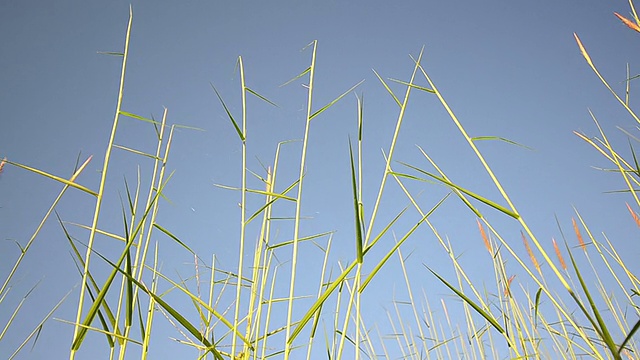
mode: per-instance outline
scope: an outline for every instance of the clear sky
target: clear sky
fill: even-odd
[[[622,93],[627,63],[638,74],[638,35],[624,26],[612,13],[629,14],[627,1],[320,1],[133,1],[133,28],[123,110],[159,120],[166,106],[170,122],[200,128],[205,131],[180,129],[175,134],[169,166],[174,172],[158,220],[205,259],[217,255],[220,268],[234,269],[238,258],[239,194],[213,185],[240,186],[240,141],[209,84],[214,83],[237,118],[241,112],[239,74],[234,70],[238,55],[243,57],[248,86],[279,105],[272,107],[251,97],[249,104],[248,168],[264,177],[261,164],[272,164],[277,142],[303,137],[306,94],[302,81],[279,87],[309,66],[311,52],[303,47],[318,39],[314,108],[318,108],[363,79],[355,93],[364,95],[364,202],[369,217],[385,164],[380,149],[388,150],[398,110],[371,69],[385,78],[408,80],[414,65],[409,55],[417,56],[424,45],[423,64],[471,136],[500,136],[527,146],[532,150],[495,141],[479,144],[513,201],[539,237],[551,250],[551,238],[561,239],[556,216],[570,244],[575,206],[597,236],[603,231],[630,263],[640,255],[636,230],[624,204],[633,200],[624,194],[606,192],[626,187],[618,175],[593,169],[610,165],[572,131],[577,130],[592,136],[599,134],[587,110],[591,109],[612,141],[627,150],[627,138],[617,127],[634,132],[636,125],[601,84],[580,54],[572,34],[578,33],[603,75]],[[0,4],[0,156],[63,177],[70,176],[77,158],[95,157],[77,182],[96,190],[115,107],[121,60],[98,51],[122,51],[129,10],[129,2],[5,1]],[[314,219],[303,222],[302,236],[335,230],[332,270],[354,258],[353,223],[347,138],[356,136],[356,98],[351,94],[312,122],[303,214]],[[0,323],[2,327],[24,294],[38,284],[26,301],[17,323],[0,343],[0,356],[11,352],[68,290],[73,292],[53,317],[74,322],[80,281],[68,243],[58,223],[52,217],[28,253],[9,294],[0,302]],[[415,145],[422,147],[456,183],[497,201],[500,196],[434,96],[414,91],[394,159],[432,170]],[[0,278],[4,279],[25,243],[63,185],[7,164],[0,178]],[[452,196],[432,219],[439,232],[451,241],[462,262],[480,283],[493,284],[492,273],[482,274],[489,263],[472,213]],[[426,225],[402,246],[414,289],[427,292],[433,305],[452,295],[422,265],[427,265],[453,280],[452,266]],[[385,267],[365,296],[370,325],[377,324],[383,334],[392,332],[382,309],[392,309],[392,300],[406,298],[397,256]],[[149,164],[120,152],[115,155],[118,165],[110,173],[111,194],[106,200],[104,227],[122,233],[120,196],[124,197],[124,179],[135,185],[136,166]],[[74,326],[53,319],[45,324],[35,349],[25,349],[19,358],[65,358],[71,342]],[[162,270],[175,280],[193,275],[193,259],[167,238],[159,238]],[[159,314],[150,358],[176,358],[196,352],[170,339],[181,336]],[[68,222],[90,224],[94,200],[71,189],[56,210]],[[127,121],[118,134],[117,143],[151,152],[155,143],[147,125]],[[439,184],[408,182],[426,210],[448,192]],[[391,181],[379,227],[410,203]],[[478,204],[524,255],[518,224]],[[283,156],[283,180],[295,176],[299,163],[299,144],[290,144]],[[417,218],[413,211],[396,230],[399,237]],[[310,266],[321,264],[321,254],[307,248]],[[108,256],[120,253],[105,242],[98,245]],[[83,243],[88,234],[74,227],[73,235]],[[190,301],[176,296],[169,299],[188,307]],[[107,268],[96,261],[99,277]],[[405,93],[401,85],[392,85],[398,95]],[[288,261],[289,252],[280,252],[280,261]],[[528,288],[526,275],[515,279]],[[289,233],[279,235],[280,242],[289,239]],[[395,241],[389,234],[384,249]],[[307,275],[315,285],[317,272]],[[638,86],[631,82],[632,100]],[[104,337],[92,339],[104,347]],[[513,274],[522,273],[513,262]]]

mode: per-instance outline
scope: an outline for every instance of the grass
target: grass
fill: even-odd
[[[278,106],[246,85],[244,59],[238,58],[241,95],[241,116],[233,115],[222,94],[212,85],[214,93],[242,145],[240,186],[217,185],[241,193],[238,265],[236,269],[219,269],[215,259],[204,259],[157,219],[165,188],[172,176],[167,170],[174,130],[181,125],[169,125],[167,109],[159,122],[122,110],[132,21],[130,13],[123,53],[108,53],[123,59],[117,106],[97,190],[92,190],[76,182],[92,158],[85,159],[68,179],[5,159],[1,160],[0,172],[17,166],[63,184],[63,188],[20,253],[0,289],[0,306],[11,315],[0,333],[0,342],[13,327],[31,290],[14,309],[7,309],[5,301],[17,270],[46,222],[50,221],[61,198],[70,188],[89,194],[96,201],[91,224],[73,224],[56,217],[74,255],[80,278],[75,320],[66,320],[73,328],[69,358],[82,358],[88,334],[102,334],[102,349],[92,348],[110,359],[147,358],[152,342],[154,324],[164,318],[180,335],[175,341],[197,350],[198,358],[228,359],[307,358],[353,359],[492,358],[563,358],[634,359],[640,355],[634,336],[640,326],[636,296],[640,296],[640,283],[607,237],[596,236],[576,209],[570,236],[557,222],[562,238],[543,243],[520,213],[478,147],[478,141],[502,141],[516,146],[520,145],[499,137],[474,137],[468,133],[422,65],[422,52],[412,59],[412,73],[408,81],[387,79],[375,72],[376,77],[398,107],[396,125],[384,154],[384,166],[373,204],[366,204],[363,184],[364,98],[356,96],[358,135],[349,140],[350,190],[352,195],[355,254],[347,263],[331,264],[333,233],[329,231],[308,235],[302,233],[308,146],[313,135],[310,123],[359,87],[359,82],[319,108],[314,101],[317,41],[310,43],[311,65],[284,85],[304,80],[307,93],[305,124],[296,179],[281,180],[281,150],[291,142],[277,143],[273,164],[266,165],[262,175],[248,168],[248,95],[270,105]],[[442,105],[502,198],[492,200],[455,182],[420,146],[418,150],[430,168],[397,161],[394,155],[411,94],[422,91]],[[449,240],[439,232],[429,218],[446,202],[459,200],[477,218],[478,240],[483,242],[494,280],[492,287],[476,283]],[[443,271],[425,266],[424,276],[432,276],[449,290],[455,300],[440,300],[444,318],[437,317],[428,292],[414,287],[401,246],[423,226],[433,233],[454,269],[455,278],[440,275]],[[121,214],[123,230],[118,234],[98,228],[100,218],[111,216],[102,208],[113,150],[126,152],[132,159],[147,158],[153,162],[147,170],[149,183],[143,187],[139,176],[133,188],[125,180]],[[368,322],[363,306],[365,291],[387,263],[397,258],[408,300],[395,299],[392,309],[385,309],[389,324],[384,330]],[[630,220],[640,226],[637,210],[640,202],[635,190],[640,183],[640,168],[632,145],[629,160],[616,150],[591,114],[600,134],[595,139],[579,132],[575,134],[607,159],[628,187]],[[173,278],[159,268],[157,236],[167,237],[194,259],[194,272],[191,278]],[[115,143],[116,132],[122,121],[142,121],[152,128],[157,140],[153,154]],[[315,293],[299,294],[299,277],[306,269],[299,251],[303,244],[315,245],[322,257]],[[484,216],[493,211],[518,223],[524,253]],[[446,188],[448,194],[424,209],[410,190],[416,181]],[[627,80],[627,97],[619,97],[598,70],[577,34],[577,47],[595,74],[636,122],[640,122],[629,103]],[[411,205],[389,218],[381,198],[394,183]],[[67,293],[35,327],[9,358],[14,358],[30,340],[36,344],[40,330],[67,297]],[[274,222],[283,220],[291,224],[290,240],[280,241],[274,237]],[[100,253],[93,242],[98,235],[110,239],[117,256]],[[636,32],[640,21],[631,2],[633,20],[615,15]],[[68,230],[69,225],[88,231],[87,239],[79,241]],[[404,86],[404,95],[394,94],[388,81]],[[399,224],[412,212],[418,215],[407,228]],[[108,266],[108,274],[95,275],[96,263]],[[193,306],[187,312],[175,304],[176,297]],[[246,196],[260,197],[264,203],[256,209]],[[282,212],[281,204],[294,208],[292,216]],[[251,188],[249,177],[254,177],[263,187]],[[291,255],[284,263],[277,258],[284,251]],[[456,307],[463,316],[453,318],[449,312]],[[521,275],[515,287],[514,266]],[[284,297],[277,289],[287,287]],[[170,290],[159,291],[161,284]]]

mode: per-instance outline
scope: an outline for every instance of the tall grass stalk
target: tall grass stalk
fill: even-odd
[[[81,277],[80,292],[73,327],[70,359],[77,358],[88,333],[104,335],[105,358],[125,360],[139,347],[141,359],[149,358],[154,325],[161,314],[183,338],[178,341],[196,351],[199,359],[220,359],[315,358],[321,353],[332,359],[404,358],[408,359],[491,358],[577,358],[619,359],[635,357],[640,350],[633,338],[640,326],[640,312],[635,302],[640,293],[640,282],[608,237],[595,235],[576,208],[572,236],[565,236],[560,218],[557,222],[560,235],[545,244],[519,211],[476,143],[482,139],[518,144],[500,137],[475,137],[467,131],[422,64],[424,48],[413,60],[409,81],[383,78],[377,71],[373,73],[398,109],[389,147],[383,154],[384,167],[370,213],[365,213],[365,183],[363,169],[364,97],[356,95],[357,117],[357,141],[348,140],[349,176],[353,213],[355,250],[347,260],[333,264],[334,230],[304,235],[302,204],[309,190],[305,186],[312,121],[363,83],[359,82],[316,111],[314,104],[318,41],[306,45],[311,52],[310,65],[286,84],[306,78],[306,111],[299,158],[293,179],[282,179],[282,149],[294,141],[278,142],[272,163],[263,166],[263,173],[251,171],[248,161],[248,141],[252,142],[248,93],[269,105],[275,104],[248,86],[244,59],[239,57],[241,115],[237,121],[217,87],[211,86],[241,143],[240,185],[216,185],[220,188],[240,191],[240,221],[237,269],[221,269],[214,254],[209,264],[167,227],[157,222],[163,192],[173,173],[166,173],[174,132],[179,125],[169,125],[167,108],[159,122],[122,110],[133,17],[130,9],[123,53],[113,53],[122,59],[116,107],[97,192],[75,182],[91,160],[91,156],[67,179],[5,159],[0,163],[22,168],[65,185],[24,247],[0,288],[0,306],[6,300],[18,267],[67,190],[72,187],[96,198],[90,225],[59,221]],[[502,198],[496,202],[454,180],[420,144],[415,151],[431,170],[395,159],[400,136],[413,90],[428,93],[428,99],[442,106]],[[453,244],[430,217],[446,202],[457,199],[476,219],[478,245],[488,251],[476,257],[492,269],[490,284],[479,284]],[[417,276],[431,275],[449,290],[456,302],[438,298],[440,307],[432,307],[434,294],[430,289],[419,292],[410,265],[416,255],[401,248],[424,224],[451,265],[453,281],[431,265],[432,259],[424,259],[425,271]],[[138,167],[135,186],[124,183],[121,233],[100,228],[107,178],[114,149],[134,158],[152,159],[150,169]],[[631,159],[626,159],[611,141],[590,110],[599,138],[575,134],[611,162],[625,185],[633,205],[626,204],[631,218],[638,225],[640,167],[630,142]],[[393,287],[393,300],[385,312],[389,322],[382,332],[380,324],[370,324],[365,310],[372,281],[380,278],[386,264],[397,259],[404,286],[398,291]],[[194,276],[175,280],[160,269],[159,246],[154,235],[166,236],[194,259]],[[119,125],[124,119],[149,123],[155,132],[156,147],[154,153],[115,143]],[[301,265],[301,246],[313,245],[322,257],[316,294],[300,294],[297,278],[307,268]],[[600,73],[577,35],[577,47],[591,69],[637,124],[640,120],[630,106],[629,68],[624,98],[619,96]],[[449,191],[428,208],[418,202],[408,182],[442,185]],[[397,186],[410,205],[391,215],[382,199],[391,186]],[[513,243],[514,234],[502,231],[484,215],[489,210],[518,225],[522,247]],[[0,333],[0,341],[13,329],[34,286],[15,306]],[[118,245],[119,255],[111,259],[94,248],[96,236],[103,236]],[[11,356],[15,357],[42,328],[65,298],[56,304]],[[276,242],[274,220],[286,220],[293,233],[284,241]],[[96,280],[95,256],[110,267],[102,284]],[[86,244],[79,245],[67,228],[70,224],[88,233]],[[640,32],[640,21],[630,0],[634,21],[615,13],[629,28]],[[293,216],[280,214],[275,202],[296,203]],[[401,85],[405,92],[401,99],[391,90],[388,80]],[[167,302],[169,292],[186,300],[178,307]],[[275,252],[289,252],[291,264],[280,262]],[[417,217],[408,224],[398,221],[410,212]],[[251,244],[251,222],[256,222],[255,244]],[[260,197],[263,202],[254,209],[250,196]],[[255,176],[261,187],[252,187],[249,175]],[[379,230],[375,223],[382,221],[386,224]],[[170,288],[160,293],[161,283]],[[149,184],[141,184],[148,173]]]

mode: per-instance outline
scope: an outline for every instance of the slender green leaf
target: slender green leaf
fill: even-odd
[[[354,207],[356,239],[356,256],[358,264],[362,264],[363,260],[363,224],[361,223],[362,215],[360,212],[360,209],[358,196],[357,183],[353,153],[352,146],[349,138],[349,148],[351,168],[351,173],[353,196],[354,203]]]
[[[466,189],[445,179],[445,178],[432,174],[416,167],[405,163],[401,163],[404,165],[420,172],[434,179],[435,179],[448,186],[458,190],[491,207],[492,207],[518,220],[521,217],[519,215],[501,205],[498,204]]]
[[[130,112],[120,111],[119,114],[124,116],[132,118],[138,120],[156,125],[161,125],[163,124],[159,122],[152,119],[146,118],[142,116],[131,113]]]
[[[391,78],[390,80],[394,82],[398,83],[423,91],[431,93],[435,93],[435,91],[431,89],[413,84],[409,83],[405,81],[400,80]]]
[[[640,329],[640,320],[638,320],[631,330],[629,332],[622,343],[621,344],[618,349],[617,354],[619,356],[626,345],[631,339],[636,332]]]
[[[124,53],[120,52],[112,52],[98,51],[97,54],[113,56],[124,56]]]
[[[373,71],[374,73],[392,97],[398,106],[402,108],[402,104],[392,91],[387,84],[378,73],[374,70]]]
[[[246,140],[245,136],[242,131],[240,127],[236,121],[219,93],[213,84],[210,84],[222,105],[229,118],[233,125],[238,135],[243,142]]]
[[[497,330],[502,334],[505,334],[505,330],[501,327],[497,320],[459,290],[454,287],[443,278],[431,269],[427,267],[428,270],[449,288],[459,297],[472,307],[475,311],[483,317]]]
[[[154,223],[153,226],[161,231],[175,241],[180,245],[183,247],[192,254],[195,255],[195,252],[192,250],[183,242],[169,231],[163,227],[156,223]]]
[[[519,146],[529,150],[533,150],[532,148],[527,146],[505,138],[504,137],[492,136],[479,136],[477,137],[472,137],[471,140],[474,141],[500,141],[513,145]]]
[[[321,108],[315,112],[309,117],[309,121],[326,110],[352,91],[357,87],[365,81],[363,80],[362,80],[339,96],[332,101]]]
[[[245,87],[245,90],[254,95],[260,99],[276,107],[278,107],[279,106],[265,97],[259,94],[253,90],[247,87]]]
[[[35,173],[51,179],[55,180],[64,184],[75,188],[81,190],[94,196],[98,195],[97,193],[81,185],[76,183],[72,180],[68,180],[51,174],[28,166],[7,160],[2,160],[7,163],[24,169]],[[72,179],[76,178],[72,175]]]
[[[445,196],[435,205],[408,231],[405,234],[387,253],[378,263],[364,281],[363,281],[359,291],[361,293],[365,290],[369,283],[376,275],[382,267],[388,260],[398,249],[423,222],[444,202],[447,197]]]
[[[190,322],[176,310],[167,303],[159,296],[155,294],[142,283],[138,281],[129,273],[120,269],[118,265],[113,263],[103,256],[99,254],[98,255],[106,262],[113,267],[115,271],[119,272],[123,275],[130,281],[135,284],[138,288],[146,293],[166,311],[192,335],[198,339],[205,346],[207,351],[211,351],[217,360],[225,360],[217,350],[214,345],[210,343],[206,337]]]
[[[280,85],[280,87],[283,87],[289,84],[302,77],[311,71],[311,67],[306,68],[303,72],[291,79]]]
[[[570,290],[570,294],[578,304],[585,315],[592,324],[595,330],[604,342],[611,353],[615,355],[618,352],[617,347],[594,301],[583,278],[572,254],[567,244],[565,244],[571,260],[574,269],[591,308],[596,319],[597,323],[593,320],[585,308],[574,293]]]

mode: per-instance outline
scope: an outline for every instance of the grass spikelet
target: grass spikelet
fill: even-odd
[[[582,249],[586,251],[586,245],[584,242],[583,238],[575,220],[575,218],[572,218],[572,225],[575,233],[578,239],[579,243],[582,248]]]
[[[491,244],[482,225],[478,219],[477,221],[478,227],[483,240],[485,246],[489,252],[489,253],[493,255],[493,252]]]
[[[0,173],[4,172],[3,171],[4,166],[6,163],[7,159],[5,156],[2,161],[0,163]]]
[[[539,263],[535,257],[526,237],[524,233],[522,232],[521,231],[521,235],[527,252],[532,262],[539,273],[541,274],[541,271]]]
[[[575,38],[581,52],[581,53],[589,65],[593,67],[594,66],[592,61],[590,57],[576,33],[574,33],[574,38]]]
[[[626,203],[626,205],[637,226],[640,227],[640,218],[638,218],[637,214],[634,212],[628,203]]]
[[[614,15],[620,19],[626,26],[633,30],[637,32],[640,32],[640,27],[634,22],[628,19],[616,12],[614,12]]]
[[[565,270],[567,270],[567,268],[566,264],[557,244],[555,239],[553,237],[552,240],[553,246],[560,263],[562,268]]]
[[[511,295],[510,286],[516,275],[512,275],[508,280],[505,286],[504,295],[506,297],[511,297]]]

